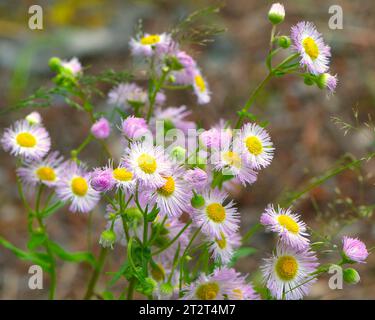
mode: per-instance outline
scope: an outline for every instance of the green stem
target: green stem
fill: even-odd
[[[182,234],[190,225],[192,222],[192,220],[190,220],[178,233],[174,238],[163,247],[159,249],[152,253],[152,255],[156,255],[164,251],[172,245]]]
[[[75,149],[71,151],[73,161],[77,159],[79,154],[93,139],[93,137],[91,133],[90,133],[77,149]]]
[[[133,277],[129,282],[129,284],[127,296],[127,300],[132,300],[133,298],[134,291],[136,282],[136,278]]]
[[[94,294],[94,290],[97,282],[99,278],[101,272],[104,266],[105,260],[108,252],[107,248],[102,247],[100,252],[97,266],[95,268],[91,278],[88,285],[84,298],[85,300],[89,300],[92,296]]]
[[[263,80],[255,89],[251,94],[245,105],[241,111],[243,111],[242,112],[235,126],[236,129],[239,129],[241,126],[245,117],[245,113],[248,112],[249,109],[254,102],[259,93],[263,88],[269,81],[272,78],[273,74],[274,73],[270,72],[269,73]]]
[[[50,271],[50,277],[49,300],[53,300],[55,296],[56,284],[56,264],[54,256],[49,244],[48,234],[47,233],[45,224],[44,224],[42,216],[40,214],[40,206],[41,198],[44,188],[44,184],[40,184],[37,193],[35,207],[35,212],[36,218],[38,222],[42,232],[46,237],[44,244],[45,249],[47,254],[48,255],[51,266]]]
[[[149,98],[149,107],[146,120],[148,124],[152,115],[155,102],[157,94],[160,90],[163,85],[166,78],[169,72],[170,71],[164,71],[163,70],[162,75],[158,81],[156,82],[155,87],[151,94]]]

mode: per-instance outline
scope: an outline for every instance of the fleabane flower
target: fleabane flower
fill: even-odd
[[[181,130],[187,135],[189,129],[195,129],[196,125],[193,121],[185,120],[191,113],[191,111],[187,110],[186,106],[181,106],[179,107],[169,107],[164,109],[156,108],[155,112],[155,116],[152,120],[152,124],[151,125],[153,129],[156,128],[156,121],[163,121],[165,130],[173,129],[175,128]]]
[[[222,234],[234,234],[239,228],[239,214],[232,201],[226,204],[225,203],[228,195],[224,192],[215,189],[213,190],[207,190],[202,193],[204,200],[204,206],[194,210],[193,219],[196,225],[202,228],[202,232],[211,237],[220,238]]]
[[[234,150],[240,148],[245,156],[245,158],[254,168],[258,169],[266,167],[272,162],[274,149],[269,135],[265,129],[254,123],[248,123],[241,129],[240,136],[240,141],[236,143],[240,143],[240,146],[234,146]]]
[[[297,250],[280,243],[277,244],[276,251],[271,258],[264,259],[265,263],[261,268],[264,282],[271,293],[275,298],[279,299],[296,300],[301,299],[308,294],[312,285],[316,280],[311,274],[316,271],[318,264],[315,253],[307,249]]]
[[[106,118],[102,117],[94,123],[91,127],[91,132],[94,137],[98,139],[105,139],[109,137],[111,130],[110,124],[108,120]]]
[[[343,251],[344,257],[348,260],[353,262],[364,263],[367,258],[369,254],[367,250],[366,246],[362,241],[357,238],[353,238],[345,236],[344,236],[342,240],[343,246]]]
[[[126,138],[130,139],[131,140],[138,140],[148,132],[148,127],[145,119],[132,116],[130,116],[124,120],[122,124],[122,131]]]
[[[203,190],[204,187],[208,184],[209,180],[207,173],[203,170],[199,168],[193,168],[195,169],[191,169],[187,170],[184,176],[185,181],[189,183],[192,188],[193,189],[199,192]]]
[[[283,20],[284,22],[285,14],[285,10],[283,5],[279,3],[273,3],[271,7],[268,14],[268,17],[271,22],[271,23],[275,25],[281,23]]]
[[[164,184],[158,188],[150,195],[150,199],[151,203],[156,203],[159,209],[161,215],[167,215],[170,217],[178,217],[184,212],[189,210],[190,200],[192,196],[192,192],[190,187],[186,185],[185,181],[183,179],[184,171],[181,167],[175,166],[171,170],[171,175],[163,176],[164,180]]]
[[[194,92],[197,97],[198,101],[198,104],[205,104],[209,103],[211,98],[210,97],[211,93],[209,89],[208,85],[206,81],[203,77],[201,73],[198,69],[195,70],[193,81],[193,86]]]
[[[230,175],[236,177],[244,186],[253,184],[257,179],[257,173],[254,169],[252,165],[247,162],[243,154],[235,151],[230,150],[230,148],[225,148],[220,151],[216,151],[213,156],[213,164],[216,171],[220,171],[224,175]]]
[[[324,73],[317,76],[317,84],[320,89],[326,89],[332,94],[334,93],[337,86],[337,81],[338,83],[337,76],[338,75],[332,75],[328,73]]]
[[[147,96],[147,92],[140,87],[134,83],[122,83],[112,89],[108,94],[108,103],[113,105],[122,106],[127,111],[135,107],[141,107],[145,105],[147,101],[148,97]]]
[[[107,192],[111,190],[112,190],[115,185],[115,181],[113,177],[112,170],[108,168],[95,168],[90,174],[90,183],[93,189],[99,192]]]
[[[307,237],[308,235],[306,231],[306,224],[300,220],[300,216],[292,212],[290,209],[291,208],[283,209],[279,207],[276,210],[273,205],[268,205],[264,212],[261,216],[260,221],[266,228],[266,230],[274,232],[278,234],[281,242],[296,249],[303,249],[308,246],[310,241]]]
[[[71,204],[69,210],[73,212],[81,212],[85,213],[91,211],[96,205],[100,199],[100,195],[98,191],[94,190],[91,185],[89,179],[89,174],[82,165],[78,165],[75,162],[71,161],[64,168],[64,174],[61,178],[56,187],[56,193],[59,198],[64,201],[70,201]]]
[[[315,75],[323,73],[327,71],[329,67],[329,59],[331,55],[330,51],[330,47],[324,43],[322,36],[316,29],[315,25],[312,23],[303,21],[292,27],[291,32],[291,36],[293,43],[293,49],[299,54],[301,59],[300,62],[301,66],[306,68],[309,72]]]
[[[62,67],[70,71],[74,77],[75,76],[80,75],[82,72],[82,66],[78,59],[79,58],[73,57],[72,59],[68,60],[62,60],[61,63]]]
[[[231,130],[230,129],[226,129],[215,127],[212,128],[203,132],[199,135],[199,141],[202,146],[207,150],[211,149],[217,149],[217,150],[230,147],[229,146],[232,138]]]
[[[20,178],[23,183],[34,186],[40,183],[42,183],[50,187],[52,187],[56,185],[60,179],[63,173],[63,157],[59,156],[59,153],[55,151],[51,153],[46,157],[42,160],[31,160],[27,161],[23,166],[17,169],[17,174]]]
[[[125,153],[122,159],[124,167],[134,174],[134,177],[144,186],[154,189],[162,187],[165,183],[165,178],[163,177],[169,176],[170,168],[170,164],[165,157],[162,147],[158,146],[155,147],[151,145],[144,143],[135,142],[130,145],[130,147],[125,150]]]
[[[175,56],[176,58],[183,68],[181,70],[173,71],[170,73],[173,75],[174,79],[174,84],[183,85],[190,85],[193,83],[194,79],[195,70],[197,69],[197,65],[194,59],[184,51],[178,51]]]
[[[260,296],[254,290],[251,284],[246,282],[246,275],[242,275],[234,269],[232,268],[223,267],[223,268],[216,270],[215,273],[217,279],[221,280],[224,284],[225,289],[224,289],[226,297],[230,300],[259,300]]]
[[[210,238],[209,252],[210,252],[215,260],[216,261],[220,262],[224,265],[230,262],[232,258],[235,249],[241,245],[241,238],[239,234],[235,233],[227,235],[222,232],[219,237]]]
[[[1,143],[5,151],[6,151],[15,156],[19,156],[25,159],[30,159],[37,160],[43,158],[48,152],[50,148],[51,143],[49,135],[45,128],[39,125],[34,125],[25,120],[16,121],[15,124],[9,128],[5,129],[5,131],[1,139]]]
[[[151,57],[154,53],[159,54],[166,53],[169,49],[173,42],[171,37],[172,36],[166,33],[158,34],[150,34],[146,33],[142,36],[137,38],[133,38],[129,41],[131,52],[133,56],[146,57]]]

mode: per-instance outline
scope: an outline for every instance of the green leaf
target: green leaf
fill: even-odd
[[[102,294],[103,299],[106,300],[114,300],[114,296],[112,292],[106,291],[105,290]]]
[[[56,243],[51,241],[49,241],[49,245],[51,250],[61,259],[65,261],[75,262],[79,263],[82,262],[86,262],[90,264],[94,267],[96,267],[97,263],[93,255],[89,252],[76,252],[72,253],[67,251],[60,246]]]
[[[129,267],[129,264],[127,260],[126,262],[122,264],[119,271],[115,272],[112,278],[109,282],[108,284],[110,287],[114,285],[126,272]]]
[[[33,233],[30,238],[27,245],[28,249],[31,251],[35,250],[36,248],[42,245],[47,239],[47,238],[46,234],[42,233]]]
[[[241,258],[249,256],[253,254],[257,251],[255,248],[251,247],[241,247],[234,252],[231,262],[229,263],[229,267],[233,267],[237,261]]]
[[[4,246],[4,247],[8,249],[19,258],[22,260],[28,260],[40,266],[45,270],[49,272],[50,268],[50,264],[49,259],[45,254],[29,252],[23,250],[15,246],[8,241],[1,237],[0,238],[0,244]]]

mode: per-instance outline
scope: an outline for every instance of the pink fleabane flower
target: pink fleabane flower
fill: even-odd
[[[364,263],[367,258],[369,254],[367,250],[366,246],[362,241],[357,238],[352,238],[345,236],[344,236],[342,240],[343,244],[343,251],[344,257],[353,262]]]
[[[131,140],[137,140],[143,136],[148,132],[148,127],[145,119],[132,116],[130,116],[124,120],[122,124],[122,131],[125,136],[126,137]]]
[[[93,124],[91,128],[91,132],[94,137],[98,139],[106,139],[110,135],[111,129],[110,124],[106,118],[102,117]]]

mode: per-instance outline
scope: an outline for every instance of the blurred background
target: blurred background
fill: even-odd
[[[277,29],[282,34],[289,34],[291,26],[301,20],[313,21],[332,48],[331,74],[338,73],[339,83],[336,94],[330,98],[321,89],[306,86],[300,78],[293,76],[273,80],[260,95],[252,110],[259,118],[270,122],[268,128],[276,148],[275,158],[270,167],[262,171],[256,184],[246,190],[242,188],[234,190],[233,196],[239,204],[242,217],[242,234],[255,224],[267,204],[287,201],[294,191],[301,191],[310,186],[311,178],[323,176],[338,167],[374,151],[375,137],[371,119],[375,117],[375,34],[375,8],[371,1],[329,0],[299,1],[284,0],[287,20]],[[192,1],[178,0],[131,1],[77,0],[21,1],[1,0],[0,5],[0,111],[12,106],[41,86],[49,85],[52,75],[47,64],[51,55],[63,58],[78,57],[86,68],[85,73],[94,74],[110,68],[119,71],[132,67],[127,44],[141,18],[145,32],[158,33],[168,30],[193,11],[219,2],[198,0]],[[272,1],[232,0],[225,3],[218,15],[204,17],[201,23],[214,24],[227,30],[203,46],[187,42],[181,45],[197,59],[213,93],[211,104],[199,107],[190,92],[168,95],[169,105],[187,104],[193,111],[192,118],[202,123],[206,128],[216,123],[220,118],[234,119],[236,110],[240,109],[254,87],[262,80],[266,73],[264,62],[267,53],[271,27],[266,16]],[[362,166],[354,170],[347,170],[314,188],[295,204],[295,208],[320,235],[334,235],[328,240],[340,246],[341,235],[359,236],[370,247],[375,246],[375,227],[372,209],[375,202],[375,161],[364,161]],[[0,150],[0,235],[23,249],[27,240],[26,213],[17,195],[14,158]],[[56,241],[72,251],[87,250],[88,242],[97,253],[99,233],[104,227],[104,211],[99,208],[90,216],[69,213],[66,209],[62,209],[47,222],[49,232]],[[86,115],[66,106],[63,101],[57,101],[52,107],[39,110],[51,135],[54,149],[59,150],[66,156],[86,137],[90,125]],[[48,289],[32,291],[27,287],[29,262],[19,261],[8,251],[0,246],[0,299],[46,299]],[[371,253],[368,263],[358,266],[362,281],[356,286],[344,285],[344,290],[330,290],[327,276],[315,283],[309,299],[375,299],[375,256]],[[90,266],[59,263],[57,298],[66,299],[82,298]],[[239,260],[236,266],[240,272],[249,273],[256,283],[259,279],[258,266],[275,244],[273,236],[259,231],[247,244],[257,250],[252,256]],[[28,9],[34,3],[43,7],[43,30],[29,30],[28,25]],[[330,5],[340,5],[343,10],[343,30],[331,30],[328,25]],[[28,109],[9,113],[0,113],[0,131],[32,110]],[[82,152],[82,157],[92,166],[101,164],[96,155],[100,147],[94,143]],[[112,256],[106,267],[106,271],[114,271],[121,262],[121,253]],[[104,97],[93,102],[98,110],[105,110],[108,106]],[[338,260],[337,253],[320,255],[321,262]],[[119,149],[118,139],[110,142],[112,149]],[[99,288],[109,279],[104,276],[99,283]],[[93,227],[93,234],[87,231],[90,223]],[[45,275],[46,289],[49,275]],[[345,134],[344,126],[350,130]]]

